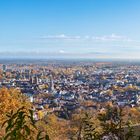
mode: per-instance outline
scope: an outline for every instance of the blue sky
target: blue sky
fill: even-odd
[[[25,57],[30,58],[131,58],[135,59],[140,58],[139,51],[140,53],[140,1],[138,0],[1,0],[0,3],[0,58],[21,58]]]

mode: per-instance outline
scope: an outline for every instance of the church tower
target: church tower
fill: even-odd
[[[51,74],[49,77],[49,92],[53,92],[54,90],[54,85],[53,76]]]

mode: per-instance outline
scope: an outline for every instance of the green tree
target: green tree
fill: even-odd
[[[83,122],[83,139],[86,140],[96,140],[100,137],[98,137],[98,132],[95,131],[95,129],[94,124],[91,120],[92,117],[88,114],[86,113],[84,118],[83,119],[82,124]]]
[[[89,113],[85,112],[81,112],[80,114],[76,114],[74,115],[72,120],[71,121],[71,133],[72,131],[71,135],[73,135],[71,139],[76,140],[97,140],[99,135],[98,134],[97,130],[95,129],[95,125],[93,121],[93,114],[91,114],[88,112]]]
[[[23,107],[19,109],[18,109],[16,113],[12,113],[14,112],[12,110],[11,112],[7,114],[7,120],[3,123],[2,127],[6,126],[5,127],[5,136],[1,139],[6,140],[49,140],[49,139],[48,135],[44,135],[42,131],[41,133],[37,128],[35,124],[35,122],[33,118],[33,112],[32,110],[28,110],[24,107]]]
[[[104,113],[99,114],[98,118],[101,122],[101,126],[103,129],[102,137],[103,136],[118,137],[119,139],[123,139],[123,133],[122,122],[122,118],[123,114],[122,113],[122,109],[117,107],[112,107],[108,106],[106,112]]]
[[[134,132],[133,127],[129,124],[131,123],[127,123],[123,121],[123,115],[124,117],[123,111],[121,107],[112,107],[108,106],[105,112],[100,114],[99,113],[98,119],[99,119],[101,123],[100,124],[102,128],[102,132],[101,137],[107,136],[111,138],[111,139],[128,140],[134,138]],[[127,132],[124,131],[127,130]]]

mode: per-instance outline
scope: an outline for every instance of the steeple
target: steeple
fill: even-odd
[[[49,77],[50,82],[49,80],[49,91],[52,92],[54,91],[54,85],[53,76],[51,74]]]

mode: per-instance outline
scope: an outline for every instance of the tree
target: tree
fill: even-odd
[[[108,136],[112,137],[113,136],[115,140],[116,136],[118,139],[122,139],[123,135],[122,132],[123,134],[122,123],[122,118],[123,114],[122,113],[122,109],[117,107],[112,107],[108,106],[106,112],[101,114],[99,114],[98,118],[101,122],[101,126],[103,129],[102,137],[103,136]]]
[[[0,91],[0,126],[2,125],[2,121],[3,123],[6,119],[7,118],[6,114],[7,112],[11,112],[13,109],[13,112],[15,112],[20,108],[23,106],[24,106],[28,109],[29,109],[33,106],[32,105],[29,101],[27,97],[24,95],[18,90],[14,88],[9,89],[5,88],[1,88]],[[3,129],[1,129],[0,134],[1,137],[4,133]]]
[[[128,132],[125,134],[125,140],[129,140],[130,138],[130,140],[135,137],[135,135],[134,128],[132,127],[130,122],[129,121],[126,125],[128,126],[126,128]]]
[[[2,138],[5,140],[49,140],[49,136],[47,135],[43,136],[42,132],[38,130],[35,124],[35,122],[33,118],[33,112],[32,110],[28,110],[24,107],[23,107],[19,109],[18,109],[16,113],[15,114],[12,110],[11,112],[7,114],[7,119],[3,124],[2,126],[5,126],[5,132],[6,132],[4,137]]]
[[[69,134],[70,132],[71,138],[71,139],[78,140],[98,140],[99,136],[98,138],[99,134],[96,127],[98,125],[94,124],[97,123],[95,117],[94,119],[93,111],[92,113],[88,111],[89,112],[82,111],[81,109],[80,113],[78,113],[74,114],[71,121],[70,128],[71,128]]]
[[[93,122],[91,120],[91,116],[90,115],[86,113],[84,118],[83,119],[82,124],[83,122],[83,139],[86,140],[98,140],[99,138],[98,132],[95,131],[95,127]]]
[[[50,139],[55,140],[67,140],[67,134],[69,127],[69,121],[66,121],[68,120],[58,118],[54,113],[49,113],[51,114],[48,114],[43,118],[40,120],[36,122],[36,125],[40,131],[41,130],[47,132],[50,138]]]
[[[101,122],[102,131],[103,131],[101,135],[101,138],[104,138],[114,140],[127,140],[134,138],[134,132],[133,127],[129,124],[131,123],[125,122],[123,120],[123,116],[124,116],[122,108],[118,107],[112,107],[108,106],[106,112],[99,114],[98,118]],[[127,132],[124,131],[127,130]]]
[[[9,89],[5,88],[1,88],[3,89],[0,89],[0,124],[5,120],[6,116],[6,112],[10,112],[12,109],[14,112],[17,111],[20,107],[25,106],[27,108],[31,108],[31,104],[26,96],[22,94],[19,90],[13,88]]]

